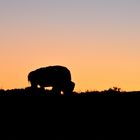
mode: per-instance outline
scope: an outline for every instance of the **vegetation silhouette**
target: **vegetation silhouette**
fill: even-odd
[[[7,90],[1,89],[0,92],[0,96],[20,96],[18,97],[26,96],[24,97],[28,96],[32,96],[49,97],[56,97],[54,96],[59,97],[63,96],[61,97],[65,96],[74,97],[106,97],[110,96],[114,97],[112,96],[119,97],[136,96],[140,96],[140,91],[132,91],[128,92],[124,91],[118,91],[113,88],[109,88],[108,90],[100,91],[93,91],[79,92],[81,93],[76,92],[72,92],[68,94],[57,94],[53,92],[55,91],[49,90],[45,90],[41,88],[37,88],[28,87],[21,89],[11,89]]]

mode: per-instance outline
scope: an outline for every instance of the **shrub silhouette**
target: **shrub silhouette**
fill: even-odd
[[[39,85],[41,87],[39,88],[45,89],[45,87],[52,87],[52,93],[56,94],[57,95],[58,95],[62,92],[61,91],[66,95],[71,94],[74,89],[75,85],[75,83],[71,81],[71,74],[69,70],[65,67],[64,66],[60,66],[56,65],[58,66],[51,66],[40,68],[34,71],[30,72],[28,76],[28,80],[31,84],[31,87],[35,89],[37,89]]]
[[[58,95],[61,95],[59,94],[54,94],[53,91],[47,90],[41,89],[43,88],[39,88],[25,87],[27,88],[19,89],[12,89],[6,90],[0,89],[0,97],[3,96],[13,96],[24,97],[29,96],[46,97],[54,97]],[[134,96],[139,97],[140,95],[140,91],[129,91],[131,92],[124,91],[120,91],[120,92],[108,89],[109,90],[99,91],[93,91],[83,92],[77,93],[79,92],[74,92],[65,95],[68,95],[72,97],[91,97],[93,99],[92,97],[105,97],[111,96],[120,97],[126,97],[124,96],[129,97],[129,96],[132,97]],[[62,94],[61,96],[63,96]],[[96,99],[98,98],[94,98]]]

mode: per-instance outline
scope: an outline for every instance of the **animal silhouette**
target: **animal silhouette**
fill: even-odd
[[[57,66],[51,66],[40,68],[34,71],[30,72],[28,76],[28,80],[31,84],[32,89],[33,88],[38,88],[36,87],[41,86],[39,87],[45,89],[45,87],[52,87],[52,92],[56,94],[60,94],[61,92],[61,91],[65,94],[67,94],[72,93],[73,89],[74,91],[75,83],[71,81],[71,74],[69,70],[65,67],[64,66],[60,66],[56,65]]]

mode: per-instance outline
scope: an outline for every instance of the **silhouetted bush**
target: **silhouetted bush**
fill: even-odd
[[[138,96],[140,95],[140,91],[128,92],[120,91],[120,89],[118,88],[113,88],[113,89],[111,88],[107,90],[101,91],[88,91],[79,93],[75,92],[70,93],[66,95],[62,94],[55,94],[53,91],[49,90],[45,90],[41,88],[34,88],[36,89],[29,87],[24,88],[26,89],[17,89],[5,90],[1,89],[0,92],[0,96],[35,96],[48,97],[55,96],[55,97],[59,96],[63,96],[80,97],[93,97],[100,96],[98,97],[109,96]]]

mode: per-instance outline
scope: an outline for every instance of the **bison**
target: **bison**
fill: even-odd
[[[45,87],[52,87],[52,92],[56,94],[60,94],[61,92],[61,91],[65,94],[67,94],[72,93],[73,89],[74,91],[75,83],[71,81],[71,74],[69,70],[65,67],[64,66],[60,66],[56,65],[57,66],[51,66],[40,68],[34,71],[30,72],[28,76],[28,80],[31,84],[32,89],[33,88],[38,88],[36,87],[41,86],[39,87],[45,89]]]

